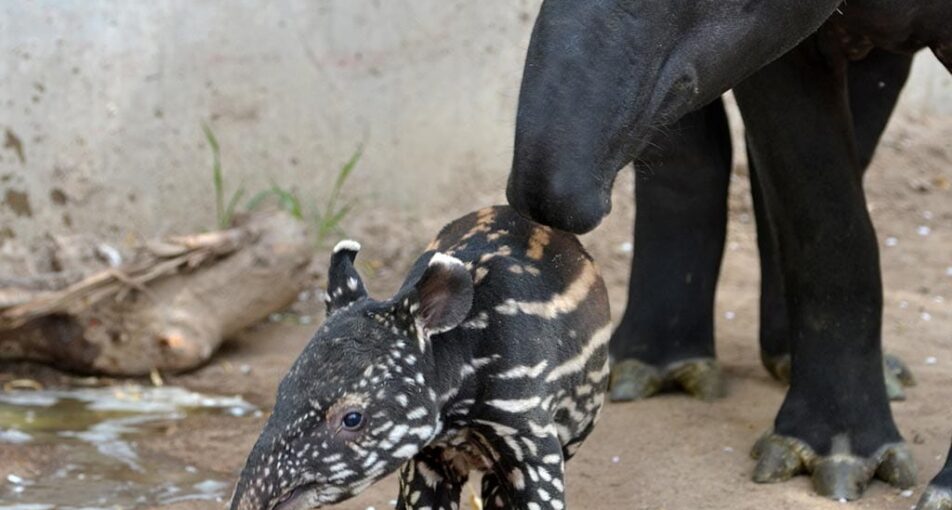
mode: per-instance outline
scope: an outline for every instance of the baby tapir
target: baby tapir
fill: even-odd
[[[360,245],[346,240],[335,246],[330,262],[326,320],[280,384],[274,411],[248,458],[231,503],[232,510],[294,510],[315,508],[347,499],[399,468],[401,483],[397,509],[457,509],[461,488],[471,471],[481,471],[484,508],[561,509],[565,507],[563,466],[594,427],[608,382],[607,345],[611,330],[606,288],[594,262],[574,236],[530,222],[508,207],[496,206],[470,214],[447,225],[416,262],[396,296],[382,301],[370,299],[353,264]]]

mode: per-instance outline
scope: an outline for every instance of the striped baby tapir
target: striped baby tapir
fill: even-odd
[[[565,509],[564,465],[595,426],[607,385],[610,320],[607,293],[595,263],[574,236],[527,221],[509,207],[497,206],[471,213],[447,225],[414,264],[398,293],[383,301],[370,298],[353,264],[360,246],[352,240],[338,243],[331,257],[326,301],[328,317],[279,385],[274,411],[246,461],[231,503],[232,510],[294,510],[315,508],[346,500],[392,472],[401,471],[397,509],[457,509],[462,487],[472,472],[480,472],[483,508]]]

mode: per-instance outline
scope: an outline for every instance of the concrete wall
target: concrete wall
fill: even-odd
[[[209,154],[199,124],[207,120],[220,139],[227,185],[232,191],[240,184],[253,191],[265,187],[271,179],[294,187],[312,203],[321,203],[337,169],[361,143],[366,153],[347,188],[365,207],[414,213],[458,205],[469,189],[502,189],[510,158],[514,112],[524,52],[539,0],[228,0],[109,1],[85,0],[50,0],[0,3],[0,129],[6,145],[0,152],[0,235],[28,239],[45,233],[80,229],[117,237],[201,228],[215,224]],[[952,112],[952,82],[941,67],[921,60],[903,108],[920,114],[935,111]]]

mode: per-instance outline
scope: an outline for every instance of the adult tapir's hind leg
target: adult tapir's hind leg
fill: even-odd
[[[791,52],[760,70],[734,89],[745,120],[749,149],[757,170],[771,226],[776,233],[791,331],[791,384],[771,434],[762,439],[754,451],[759,460],[753,479],[762,482],[782,481],[803,471],[812,473],[815,490],[833,498],[857,499],[873,475],[904,488],[915,483],[915,465],[893,421],[883,380],[881,342],[882,290],[877,243],[863,194],[860,162],[847,93],[846,61],[820,49],[822,38],[813,35]]]
[[[727,218],[727,194],[731,165],[731,145],[729,129],[722,101],[718,100],[688,115],[653,138],[652,147],[643,157],[645,164],[637,166],[635,239],[627,308],[611,339],[610,347],[613,360],[611,398],[617,401],[644,398],[658,391],[665,382],[674,382],[699,399],[713,399],[724,393],[721,374],[714,358],[714,295],[723,249]]]
[[[942,470],[932,481],[930,485],[926,490],[915,510],[952,510],[952,446],[949,452],[945,465]]]
[[[873,49],[863,60],[850,62],[847,68],[848,95],[860,175],[865,173],[907,78],[911,66],[912,56]],[[769,372],[780,381],[789,382],[790,360],[789,351],[790,322],[788,318],[781,271],[777,251],[776,240],[767,220],[762,194],[756,182],[757,169],[755,159],[748,156],[761,263],[760,329],[759,334],[762,361]],[[909,372],[898,359],[889,357],[885,373],[890,399],[904,399],[902,385],[911,383]]]

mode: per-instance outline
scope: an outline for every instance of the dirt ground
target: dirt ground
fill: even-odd
[[[676,393],[641,402],[607,406],[597,429],[568,467],[567,490],[569,505],[575,508],[621,509],[834,509],[841,505],[813,495],[807,477],[776,485],[757,485],[749,480],[754,463],[747,452],[760,433],[769,428],[784,395],[784,387],[770,378],[760,365],[756,343],[759,272],[749,188],[744,161],[737,162],[732,187],[729,237],[717,302],[718,351],[729,380],[729,397],[708,405]],[[868,198],[880,240],[885,289],[884,340],[886,350],[905,359],[914,371],[920,384],[907,390],[908,400],[893,405],[899,428],[909,442],[920,467],[920,483],[910,495],[875,481],[853,508],[905,510],[913,506],[928,479],[939,469],[952,431],[952,253],[952,118],[894,118],[867,177]],[[242,396],[265,409],[271,405],[277,383],[316,327],[285,321],[258,325],[227,344],[211,364],[193,373],[166,380],[203,392]],[[360,258],[370,292],[382,297],[397,286],[412,259],[443,223],[468,210],[502,200],[501,183],[486,183],[485,189],[461,195],[458,208],[426,218],[404,218],[396,225],[364,203],[347,228],[365,246]],[[174,430],[174,434],[140,440],[138,446],[232,478],[238,472],[266,417],[202,417]],[[625,305],[633,211],[630,198],[634,185],[631,171],[625,171],[616,184],[615,211],[603,226],[583,239],[601,265],[609,284],[616,321]],[[13,471],[40,474],[56,467],[56,458],[40,447],[0,445],[0,478]],[[359,510],[391,507],[397,484],[392,477],[338,508]],[[67,384],[71,377],[29,364],[0,364],[0,382],[25,375],[53,385]],[[182,503],[166,509],[219,508],[220,504]],[[320,321],[319,304],[313,302],[304,309]]]

